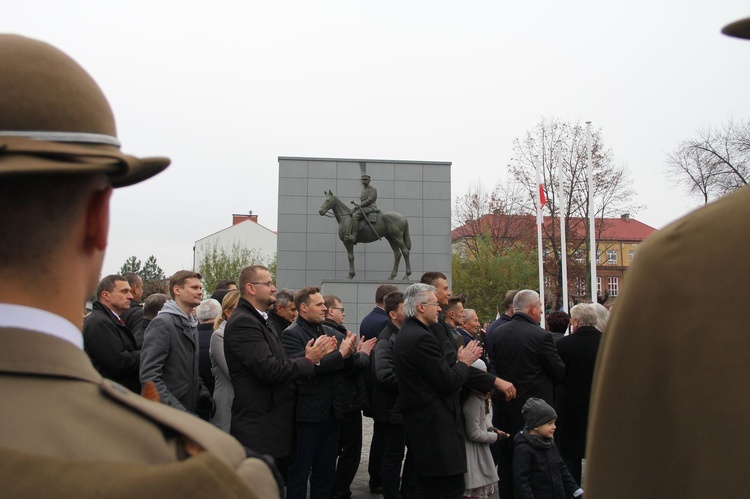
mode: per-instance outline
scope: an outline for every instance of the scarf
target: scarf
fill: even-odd
[[[528,443],[533,447],[539,449],[546,449],[551,447],[554,443],[554,438],[549,438],[543,437],[539,435],[533,435],[528,432],[528,428],[524,428],[521,433]]]

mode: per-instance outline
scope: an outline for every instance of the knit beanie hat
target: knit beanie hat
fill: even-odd
[[[541,399],[532,397],[527,400],[522,409],[522,414],[528,429],[536,428],[557,418],[557,415],[554,409]]]

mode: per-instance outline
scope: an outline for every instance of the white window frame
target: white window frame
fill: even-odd
[[[608,277],[608,285],[609,295],[615,297],[613,296],[618,296],[619,292],[619,278],[615,276],[611,276],[613,277]]]
[[[618,262],[618,251],[615,249],[609,249],[606,251],[607,259],[607,264],[612,264],[616,265]]]

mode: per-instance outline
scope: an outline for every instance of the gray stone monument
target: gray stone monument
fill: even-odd
[[[428,270],[438,270],[451,277],[450,221],[451,213],[450,162],[397,161],[279,157],[279,194],[277,256],[277,285],[296,290],[308,285],[322,286],[324,294],[335,294],[341,298],[347,311],[344,325],[356,333],[360,320],[373,308],[376,286],[388,282],[404,289]],[[348,227],[340,238],[340,225],[336,220],[319,214],[333,195],[348,209],[354,208],[351,203],[364,204],[364,176],[369,176],[373,188],[377,189],[377,208],[381,213],[394,212],[408,220],[408,232],[411,248],[408,252],[411,269],[411,280],[406,279],[406,262],[402,256],[394,280],[389,280],[393,272],[396,250],[381,231],[376,231],[382,239],[374,238],[373,242],[354,244],[352,252],[355,276],[351,276],[347,247],[343,241],[352,229]],[[331,217],[332,210],[326,210]]]

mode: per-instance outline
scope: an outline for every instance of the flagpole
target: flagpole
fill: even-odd
[[[546,309],[544,283],[543,253],[542,234],[543,212],[543,207],[546,202],[544,191],[544,185],[539,165],[537,160],[535,164],[538,185],[537,200],[537,226],[538,248],[539,287],[539,293],[542,306],[542,312],[540,320],[540,326],[545,328],[545,313]]]
[[[596,274],[597,258],[597,251],[595,240],[595,224],[594,201],[594,193],[592,177],[593,177],[592,148],[591,121],[587,121],[587,148],[588,152],[587,171],[588,193],[589,229],[590,261],[591,291],[591,299],[592,303],[597,303],[597,278]]]
[[[567,251],[565,225],[565,200],[566,198],[564,186],[564,179],[562,159],[562,144],[558,140],[556,158],[557,164],[558,186],[558,204],[560,222],[561,272],[562,287],[563,311],[569,313],[568,300],[568,287],[567,264]]]

